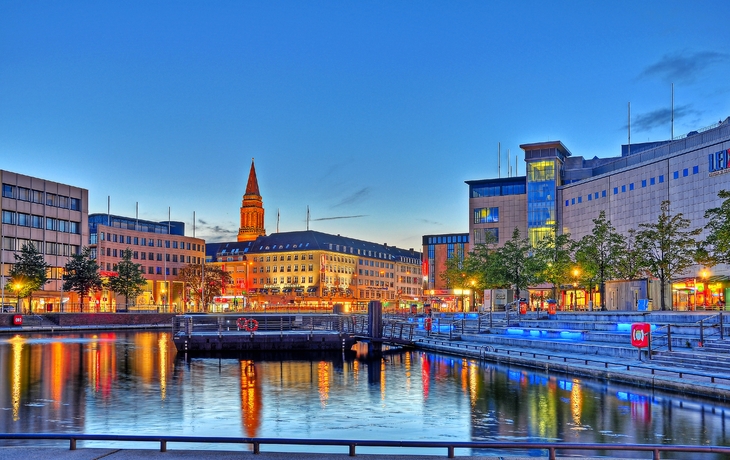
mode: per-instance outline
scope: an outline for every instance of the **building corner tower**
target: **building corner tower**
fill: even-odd
[[[253,158],[245,192],[243,196],[242,203],[240,210],[240,226],[238,234],[237,241],[242,242],[255,240],[259,236],[265,236],[264,219],[264,211],[262,199],[259,190]]]

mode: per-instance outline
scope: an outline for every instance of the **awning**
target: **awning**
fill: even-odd
[[[319,287],[313,286],[307,288],[307,292],[317,292],[318,288]]]

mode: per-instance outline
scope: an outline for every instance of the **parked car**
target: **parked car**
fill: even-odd
[[[5,313],[15,313],[16,309],[15,306],[6,304],[2,306],[2,312]]]

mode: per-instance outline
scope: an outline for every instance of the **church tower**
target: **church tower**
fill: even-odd
[[[242,203],[240,210],[240,226],[238,234],[237,241],[242,242],[255,240],[259,236],[265,236],[264,219],[264,211],[262,199],[260,195],[254,164],[253,157],[245,192],[243,196]]]

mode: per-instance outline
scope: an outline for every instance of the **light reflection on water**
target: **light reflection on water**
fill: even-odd
[[[725,423],[729,405],[517,368],[497,366],[454,357],[415,352],[393,353],[376,362],[337,356],[278,360],[271,358],[188,358],[178,355],[167,332],[110,333],[21,336],[0,339],[0,432],[72,432],[114,434],[355,439],[606,442],[729,445]],[[262,450],[305,450],[295,446],[268,448]],[[343,452],[343,448],[317,448],[321,452]],[[185,445],[191,448],[221,448],[207,445]]]

